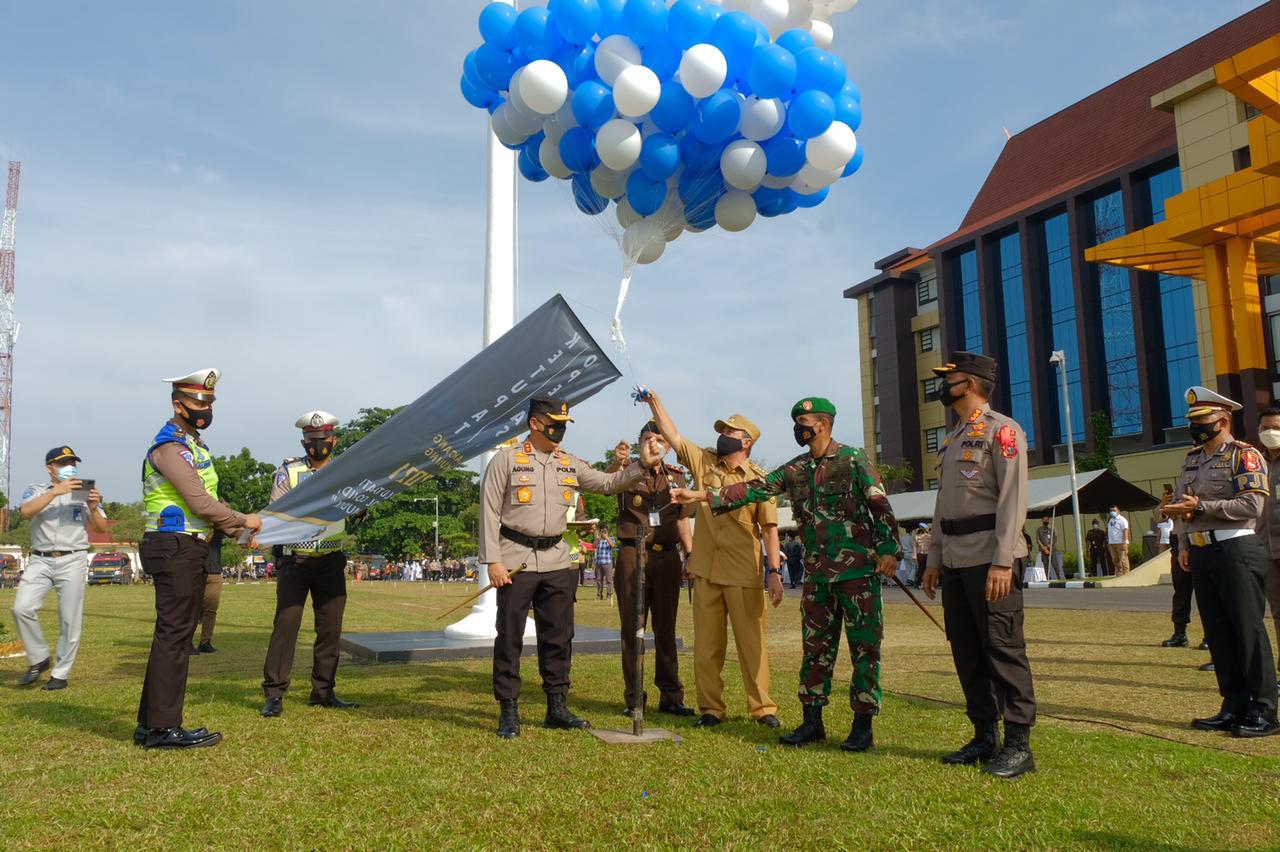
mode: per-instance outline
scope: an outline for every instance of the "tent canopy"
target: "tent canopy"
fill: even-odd
[[[1081,514],[1105,514],[1114,504],[1124,511],[1152,509],[1159,505],[1159,499],[1108,470],[1100,470],[1077,474]],[[1030,480],[1028,484],[1028,518],[1036,518],[1051,515],[1069,515],[1071,511],[1071,476],[1066,474],[1043,479]],[[932,520],[936,503],[937,489],[888,495],[899,524],[927,522]]]

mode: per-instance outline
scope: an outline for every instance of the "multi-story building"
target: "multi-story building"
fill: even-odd
[[[1265,99],[1280,87],[1280,0],[1272,0],[1010,138],[957,230],[922,249],[905,248],[875,263],[877,274],[844,292],[858,303],[864,416],[868,448],[881,463],[911,462],[915,488],[935,487],[936,452],[946,430],[945,411],[926,397],[936,384],[931,371],[950,350],[983,351],[999,359],[1002,378],[992,403],[1025,426],[1036,476],[1065,472],[1067,426],[1060,374],[1049,358],[1054,351],[1065,352],[1071,435],[1079,453],[1094,451],[1095,412],[1106,413],[1120,475],[1155,492],[1174,477],[1187,443],[1182,394],[1191,384],[1214,386],[1246,402],[1245,422],[1267,403],[1280,376],[1280,276],[1268,277],[1275,234],[1280,227],[1280,166],[1272,177],[1262,173],[1280,158],[1280,129]],[[1223,181],[1253,187],[1231,213],[1233,244],[1214,247],[1224,217],[1201,216],[1191,227],[1185,208],[1214,204],[1195,200]],[[1231,75],[1244,56],[1253,70]]]

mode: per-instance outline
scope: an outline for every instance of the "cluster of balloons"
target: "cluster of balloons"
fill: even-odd
[[[759,216],[774,217],[823,203],[832,184],[858,170],[864,155],[854,135],[861,122],[860,91],[847,77],[844,62],[829,50],[833,36],[829,16],[852,7],[857,0],[548,0],[547,5],[517,11],[513,6],[494,1],[478,17],[483,44],[466,56],[460,86],[466,101],[490,112],[493,131],[504,146],[519,152],[519,171],[531,182],[554,178],[571,182],[575,204],[587,215],[602,215],[614,202],[625,255],[640,263],[654,262],[682,231],[700,232],[717,225],[729,231],[743,231]]]

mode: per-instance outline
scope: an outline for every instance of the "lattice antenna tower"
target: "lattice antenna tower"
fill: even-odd
[[[14,303],[16,221],[21,163],[11,160],[8,165],[8,175],[3,218],[0,222],[0,477],[6,498],[10,492],[11,462],[13,355],[19,328]],[[7,528],[7,510],[4,514]]]

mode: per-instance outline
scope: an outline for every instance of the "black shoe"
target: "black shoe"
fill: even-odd
[[[51,677],[42,688],[43,691],[51,691],[65,689],[68,687],[68,680],[54,677]]]
[[[849,735],[840,745],[841,750],[849,752],[866,752],[874,746],[872,726],[873,714],[856,714]]]
[[[1215,664],[1211,661],[1200,666],[1198,670],[1204,672],[1215,672],[1216,670]]]
[[[984,763],[992,759],[1000,748],[998,725],[995,721],[974,722],[974,737],[958,750],[941,758],[942,763],[950,765],[973,765],[980,762]]]
[[[1251,738],[1271,736],[1280,734],[1280,722],[1273,716],[1269,718],[1256,714],[1250,713],[1231,728],[1232,735],[1236,737]]]
[[[267,698],[261,710],[261,715],[268,718],[273,717],[279,717],[283,711],[283,702],[282,698],[277,697],[275,698]]]
[[[587,720],[577,717],[567,708],[567,696],[560,694],[548,694],[547,699],[547,710],[544,722],[544,728],[570,730],[590,728],[590,724]]]
[[[634,718],[635,712],[633,708],[629,707],[623,710],[623,715],[628,718]]]
[[[681,717],[690,717],[696,715],[696,711],[680,702],[675,703],[663,703],[659,705],[658,712]]]
[[[512,739],[518,737],[521,732],[521,722],[518,707],[518,699],[505,699],[500,701],[500,716],[498,730],[498,736],[505,739]]]
[[[1171,647],[1181,648],[1188,647],[1189,643],[1188,638],[1185,631],[1175,631],[1172,636],[1161,643],[1162,647],[1170,648]]]
[[[360,706],[358,702],[348,702],[341,699],[336,696],[333,690],[329,690],[326,694],[312,694],[308,702],[309,706],[321,706],[336,709],[354,709]]]
[[[1201,642],[1198,647],[1198,650],[1203,651],[1208,651],[1210,647],[1207,639]]]
[[[133,744],[140,746],[144,744],[148,736],[152,733],[152,729],[147,728],[139,724],[135,729],[133,736]],[[200,727],[191,731],[186,731],[180,728],[186,738],[196,737],[202,737],[208,734],[208,729],[204,727]]]
[[[695,723],[694,727],[705,728],[713,727],[722,724],[723,720],[709,713],[703,713]]]
[[[203,654],[210,653],[214,653],[218,650],[211,644],[211,641],[204,641],[197,647],[197,652]]]
[[[194,731],[189,732],[179,727],[154,729],[148,732],[141,744],[145,749],[181,749],[207,747],[215,745],[223,739],[220,733],[205,731],[202,735]]]
[[[778,729],[780,726],[780,722],[775,714],[767,714],[756,719],[757,723],[771,729]]]
[[[42,673],[48,670],[50,663],[50,659],[46,658],[45,660],[28,668],[27,672],[22,675],[19,680],[19,686],[29,686],[34,684]]]
[[[1223,710],[1211,717],[1192,719],[1191,727],[1198,730],[1211,731],[1230,731],[1241,719],[1229,711]]]
[[[1004,745],[988,763],[983,771],[1000,778],[1011,779],[1036,770],[1029,743],[1030,726],[1006,722]]]
[[[826,736],[823,720],[823,705],[813,704],[802,704],[803,719],[802,724],[789,733],[784,734],[779,737],[779,743],[791,746],[799,746],[807,743],[825,740]]]

